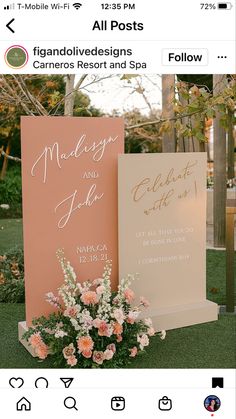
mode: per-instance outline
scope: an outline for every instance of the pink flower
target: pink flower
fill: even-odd
[[[128,289],[125,289],[124,293],[125,301],[130,304],[134,299],[135,298],[135,294],[134,293],[131,289],[127,288]]]
[[[138,350],[136,346],[135,346],[131,349],[129,349],[130,353],[130,357],[136,357]]]
[[[140,344],[140,349],[143,350],[144,348],[145,347],[149,345],[149,339],[147,335],[145,334],[141,335],[143,336],[139,336],[138,335],[137,340]]]
[[[103,319],[100,323],[98,330],[98,334],[99,336],[103,336],[110,337],[112,334],[112,330],[111,326],[107,324]]]
[[[77,358],[73,355],[71,356],[67,359],[67,364],[71,366],[72,367],[76,365],[77,363]]]
[[[64,311],[64,315],[65,317],[76,318],[79,311],[78,307],[74,306],[73,307],[69,307]]]
[[[117,335],[121,335],[123,332],[123,326],[117,322],[113,324],[113,334]]]
[[[98,364],[101,365],[103,363],[104,359],[104,355],[102,351],[94,351],[93,356],[93,361]]]
[[[127,323],[131,324],[135,324],[134,323],[137,318],[139,314],[139,312],[135,311],[131,311],[128,313],[127,322]]]
[[[102,285],[101,285],[97,287],[96,291],[99,296],[103,294],[105,290],[105,287]]]
[[[73,354],[74,356],[75,350],[75,348],[72,342],[71,344],[70,344],[64,348],[62,352],[63,352],[63,355],[65,359],[69,359]]]
[[[155,329],[152,327],[151,327],[147,330],[147,334],[150,336],[154,336],[155,334]]]
[[[83,336],[79,338],[77,342],[78,349],[80,353],[83,352],[91,351],[93,349],[94,345],[94,343],[91,337],[89,336]]]
[[[125,317],[123,310],[120,308],[119,310],[118,308],[114,310],[113,315],[116,320],[119,324],[123,324]]]
[[[110,344],[107,346],[107,349],[113,351],[114,354],[116,351],[116,347],[114,343]]]
[[[92,285],[99,286],[103,281],[103,279],[102,278],[98,278],[94,280],[93,279]]]
[[[92,351],[90,350],[86,350],[88,351],[83,351],[82,354],[85,358],[91,358],[92,354]]]
[[[146,308],[148,308],[150,305],[149,301],[143,297],[140,297],[140,304],[142,305]]]
[[[112,300],[113,305],[117,305],[119,302],[119,300],[117,296],[115,298],[114,296],[113,302]]]
[[[93,321],[93,326],[97,328],[99,328],[100,324],[101,324],[102,320],[98,318],[95,318]]]
[[[121,335],[117,335],[117,338],[116,339],[118,343],[122,341],[123,339]]]
[[[59,299],[59,298],[55,296],[52,292],[50,292],[46,294],[46,301],[53,306],[57,308],[60,308]]]
[[[86,305],[94,305],[98,303],[99,299],[99,298],[96,292],[92,291],[85,291],[81,296],[81,301]]]
[[[35,348],[36,355],[41,359],[46,359],[48,355],[49,350],[47,349],[49,349],[47,345],[46,345],[43,341],[40,345]]]
[[[113,357],[114,356],[114,352],[112,350],[106,349],[104,352],[104,360],[111,360]]]
[[[34,349],[36,354],[40,359],[44,359],[47,358],[49,352],[49,348],[48,347],[43,341],[41,337],[39,332],[36,333],[32,335],[31,336],[28,341]]]
[[[51,335],[55,334],[56,331],[52,329],[48,328],[44,328],[43,330],[48,334]]]
[[[29,344],[34,348],[35,348],[41,344],[42,343],[42,339],[39,332],[37,332],[30,336],[30,338],[28,340]]]

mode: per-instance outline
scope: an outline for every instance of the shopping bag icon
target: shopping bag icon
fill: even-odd
[[[163,398],[159,400],[159,406],[158,404],[159,410],[164,411],[170,411],[172,408],[172,400],[170,399],[166,396],[163,397]]]

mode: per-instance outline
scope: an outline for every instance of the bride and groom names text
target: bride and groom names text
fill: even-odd
[[[79,139],[73,149],[66,153],[61,153],[59,142],[54,142],[53,146],[46,146],[33,165],[31,171],[32,177],[36,176],[36,171],[41,163],[42,167],[43,183],[46,183],[48,178],[48,168],[50,164],[55,163],[57,168],[62,169],[64,163],[69,161],[71,159],[79,159],[81,156],[90,155],[92,161],[97,163],[101,162],[105,154],[106,148],[110,146],[117,141],[118,136],[112,136],[96,141],[88,142],[86,134],[83,134]],[[74,213],[84,207],[90,207],[103,198],[104,192],[98,194],[96,182],[90,186],[85,198],[78,198],[78,189],[76,189],[68,196],[60,202],[58,204],[55,208],[55,213],[60,208],[64,208],[65,213],[60,219],[57,225],[61,229],[65,227]],[[82,179],[93,179],[99,177],[98,172],[91,172],[87,171],[82,175]]]

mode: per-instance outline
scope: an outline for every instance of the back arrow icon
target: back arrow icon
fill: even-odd
[[[6,27],[13,33],[15,33],[15,32],[11,27],[10,25],[14,22],[15,19],[13,18],[12,20],[7,23]]]

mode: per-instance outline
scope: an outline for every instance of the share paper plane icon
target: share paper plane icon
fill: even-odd
[[[60,378],[60,379],[64,384],[65,388],[69,388],[74,379],[75,378]]]

